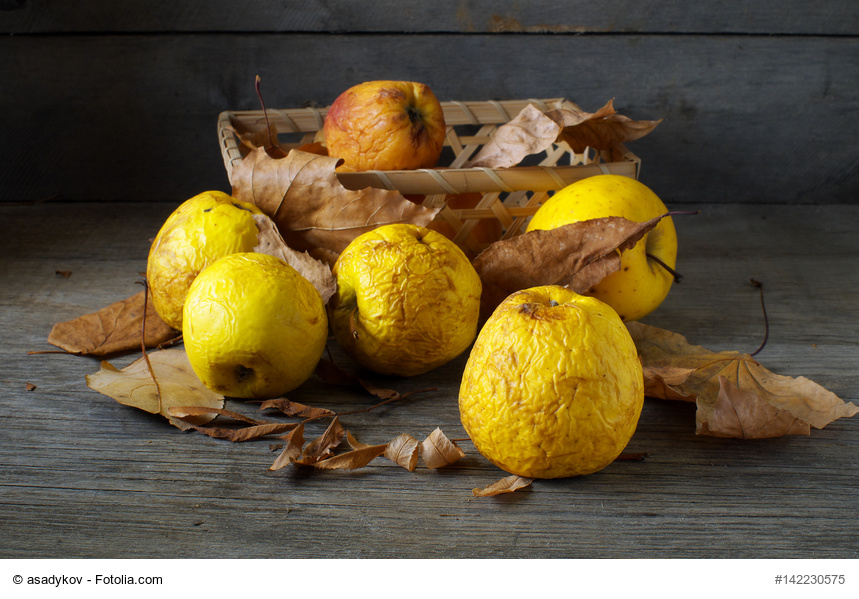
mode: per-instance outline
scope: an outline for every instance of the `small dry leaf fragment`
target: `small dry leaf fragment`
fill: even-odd
[[[94,312],[71,320],[55,324],[48,336],[48,342],[69,352],[95,356],[105,356],[122,352],[135,351],[141,348],[144,313],[144,303],[146,303],[146,347],[155,347],[175,337],[178,333],[161,320],[150,301],[145,302],[144,290],[139,293]]]
[[[386,445],[387,446],[383,456],[411,472],[415,470],[420,454],[420,450],[421,446],[415,438],[408,434],[402,433]]]
[[[297,427],[287,434],[282,437],[285,441],[285,445],[282,451],[269,468],[269,470],[279,470],[291,464],[301,456],[304,443],[304,423],[299,423]]]
[[[472,492],[475,497],[485,497],[494,496],[505,493],[509,493],[528,486],[533,482],[534,478],[523,477],[516,475],[510,475],[495,482],[481,489],[475,488]]]
[[[27,391],[33,391],[38,387],[34,384],[30,383],[26,383],[26,387],[25,387]]]
[[[331,410],[323,408],[317,408],[289,400],[285,398],[278,398],[266,400],[260,405],[260,410],[271,409],[276,409],[288,417],[307,419],[311,419],[334,416],[337,414]]]
[[[840,417],[850,417],[859,413],[859,408],[851,402],[845,402],[828,390],[804,377],[793,378],[772,373],[749,355],[731,351],[715,352],[690,344],[681,334],[631,321],[627,326],[639,351],[647,377],[662,377],[662,382],[649,387],[651,396],[668,399],[682,399],[695,398],[698,410],[696,417],[698,433],[743,438],[803,433],[805,423],[819,429]],[[659,389],[664,388],[672,392],[659,395]]]
[[[64,278],[68,278],[72,275],[72,271],[66,270],[56,270],[55,273],[56,275]]]
[[[421,455],[426,466],[430,469],[434,469],[450,465],[465,456],[464,451],[454,442],[447,438],[440,428],[436,428],[421,444]]]
[[[115,400],[119,403],[155,414],[161,414],[178,428],[188,428],[169,413],[170,407],[183,407],[224,408],[224,397],[206,388],[193,371],[183,349],[175,348],[150,353],[120,370],[103,360],[101,368],[98,372],[86,376],[87,386]],[[212,420],[217,414],[209,412],[185,419],[193,425],[202,425]]]
[[[580,293],[586,290],[620,268],[619,252],[632,247],[666,215],[662,215],[641,224],[621,217],[604,217],[569,224],[550,230],[533,230],[512,238],[495,242],[477,256],[473,263],[483,283],[481,301],[483,314],[487,316],[509,295],[516,291],[542,285],[562,285]]]
[[[371,188],[360,190],[347,190],[338,180],[335,170],[339,159],[292,149],[284,158],[273,158],[259,147],[249,153],[232,172],[232,195],[238,199],[253,203],[273,219],[285,241],[291,247],[300,251],[312,251],[321,248],[338,254],[358,235],[382,225],[393,223],[410,223],[425,226],[433,219],[440,208],[428,208],[409,201],[396,191]]]
[[[253,248],[255,252],[267,254],[280,258],[296,270],[316,288],[322,298],[323,303],[327,303],[330,298],[336,291],[336,281],[329,265],[312,257],[306,252],[299,252],[289,247],[283,239],[272,219],[265,215],[255,215],[254,219],[259,230],[257,246]]]

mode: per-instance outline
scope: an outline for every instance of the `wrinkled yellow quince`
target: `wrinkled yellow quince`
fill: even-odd
[[[231,254],[216,261],[204,269],[191,285],[184,304],[183,338],[189,361],[196,374],[208,388],[229,397],[262,399],[278,397],[302,384],[313,372],[324,350],[328,333],[327,315],[319,291],[293,268],[277,257],[252,252]]]
[[[481,291],[480,279],[470,262],[458,246],[438,232],[411,224],[393,224],[377,228],[354,239],[339,257],[332,270],[337,279],[338,291],[329,302],[330,321],[337,341],[354,360],[364,367],[377,373],[410,376],[422,373],[442,365],[465,351],[476,337]]]
[[[513,293],[498,306],[480,331],[465,367],[459,397],[461,422],[480,453],[503,470],[523,477],[550,478],[586,475],[603,469],[621,453],[635,431],[644,400],[642,368],[631,336],[614,310],[601,301],[575,293],[560,286],[544,286]]]
[[[147,264],[147,282],[151,292],[153,306],[164,322],[178,330],[182,331],[182,314],[185,297],[190,286],[201,270],[219,258],[238,252],[249,252],[257,245],[259,231],[253,216],[263,213],[253,204],[240,201],[220,191],[206,191],[185,201],[170,215],[162,226],[151,246]]]

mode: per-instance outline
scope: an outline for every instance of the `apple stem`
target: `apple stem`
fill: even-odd
[[[257,74],[255,78],[255,83],[254,87],[264,114],[269,142],[272,147],[277,146],[272,138],[271,129],[268,118],[267,110],[264,103],[261,92],[260,87],[261,78]]]
[[[669,266],[664,262],[655,256],[649,253],[646,253],[646,257],[652,260],[662,267],[673,276],[675,284],[679,284],[683,279],[683,275],[679,273]]]
[[[750,354],[753,358],[755,356],[763,350],[767,343],[769,334],[769,327],[768,318],[764,301],[763,287],[763,283],[755,279],[751,279],[751,284],[760,289],[760,295],[761,307],[764,319],[765,331],[764,339],[759,348]]]

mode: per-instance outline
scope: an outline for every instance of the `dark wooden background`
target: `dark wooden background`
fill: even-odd
[[[669,202],[850,203],[859,191],[859,39],[859,11],[854,0],[801,1],[733,0],[711,3],[676,0],[542,1],[438,0],[318,1],[181,2],[162,0],[80,0],[3,0],[0,4],[0,112],[3,116],[3,143],[0,148],[0,201],[35,201],[47,199],[179,201],[206,189],[229,189],[215,135],[218,112],[259,108],[252,82],[260,74],[268,106],[281,108],[330,103],[341,90],[361,81],[379,78],[412,79],[429,83],[442,100],[480,100],[564,96],[593,111],[613,97],[620,113],[638,119],[666,119],[652,135],[630,145],[643,161],[642,179]]]

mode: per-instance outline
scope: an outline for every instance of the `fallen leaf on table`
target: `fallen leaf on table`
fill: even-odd
[[[238,199],[253,203],[273,219],[285,241],[291,247],[300,251],[324,249],[338,254],[358,235],[382,225],[394,223],[409,223],[426,226],[441,208],[428,208],[409,201],[396,191],[371,188],[360,190],[348,190],[340,184],[335,171],[339,159],[296,150],[290,151],[285,158],[272,158],[260,147],[247,155],[232,172],[232,195]]]
[[[843,401],[833,393],[803,376],[795,378],[774,374],[759,363],[751,355],[732,351],[714,352],[700,346],[690,345],[683,335],[631,321],[627,326],[639,351],[646,377],[664,377],[662,383],[650,388],[651,392],[665,385],[673,392],[672,396],[653,395],[665,399],[694,399],[697,406],[696,433],[704,435],[744,438],[768,438],[791,434],[808,434],[811,426],[819,430],[840,417],[850,417],[859,413],[859,406]]]
[[[283,398],[272,399],[266,400],[261,404],[259,409],[262,410],[273,408],[278,410],[286,416],[305,419],[311,419],[335,416],[336,413],[328,409],[309,406]]]
[[[372,445],[366,445],[357,442],[351,434],[347,432],[347,439],[350,445],[354,449],[316,462],[312,464],[315,468],[324,469],[342,469],[351,470],[361,468],[365,466],[371,461],[384,453],[388,444]]]
[[[475,488],[472,492],[475,497],[484,497],[495,496],[504,493],[509,493],[528,486],[533,482],[533,478],[522,477],[517,475],[510,475],[495,482],[482,489]]]
[[[327,303],[330,298],[336,291],[336,280],[328,264],[312,257],[306,252],[299,252],[289,247],[283,239],[273,220],[265,215],[255,215],[254,219],[258,229],[258,244],[254,247],[253,251],[274,256],[289,264],[314,286],[322,297],[323,303]]]
[[[236,442],[241,442],[253,440],[267,436],[292,430],[297,427],[298,423],[282,423],[262,421],[248,417],[234,411],[220,408],[210,408],[195,406],[182,406],[180,407],[169,407],[168,412],[171,416],[187,421],[195,417],[210,414],[217,416],[224,416],[245,424],[245,426],[236,427],[216,426],[206,426],[190,424],[189,428],[211,437]]]
[[[141,349],[142,329],[144,314],[144,303],[146,303],[146,347],[155,347],[176,337],[178,333],[161,320],[150,301],[145,302],[144,290],[130,297],[114,303],[95,312],[67,321],[55,324],[49,334],[48,342],[69,352],[93,356],[107,356],[113,354]]]
[[[421,455],[426,466],[431,469],[435,469],[449,465],[457,461],[466,455],[464,452],[456,443],[452,441],[442,432],[440,428],[436,428],[421,444]]]
[[[506,168],[517,165],[527,156],[548,150],[554,143],[566,142],[575,153],[582,154],[589,148],[597,150],[608,150],[620,144],[638,139],[651,132],[662,121],[635,121],[624,116],[617,114],[611,100],[594,114],[577,109],[560,108],[544,112],[529,104],[512,120],[496,129],[495,134],[465,166],[470,167]]]
[[[164,416],[175,426],[186,430],[187,425],[202,425],[212,420],[218,414],[209,412],[182,420],[170,415],[170,408],[202,407],[203,408],[224,408],[224,397],[206,388],[193,371],[183,349],[175,348],[150,353],[120,370],[103,360],[101,368],[98,372],[86,376],[87,386],[115,400],[121,404]]]
[[[335,417],[329,425],[325,432],[321,435],[307,444],[299,458],[294,461],[297,463],[311,465],[332,455],[334,450],[341,442],[344,436],[345,431],[339,421],[339,417]]]
[[[302,451],[304,444],[304,439],[303,435],[304,429],[304,424],[300,423],[296,428],[282,438],[286,442],[284,448],[274,462],[269,468],[271,470],[278,470],[283,468],[292,463],[301,456]]]
[[[403,433],[388,443],[384,456],[395,463],[411,472],[415,470],[420,454],[420,445],[416,439],[409,434]]]
[[[607,276],[620,268],[620,251],[631,248],[664,217],[664,215],[643,223],[634,222],[621,217],[605,217],[573,223],[549,230],[533,230],[512,238],[495,242],[478,255],[473,264],[482,281],[481,312],[487,317],[508,295],[516,291],[540,285],[561,285],[580,293],[584,292]]]

